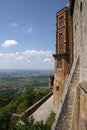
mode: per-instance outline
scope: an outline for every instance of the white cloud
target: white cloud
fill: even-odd
[[[40,51],[36,50],[26,50],[22,52],[8,53],[0,53],[0,68],[2,67],[7,68],[7,66],[10,68],[20,68],[18,69],[22,68],[27,69],[33,69],[31,68],[36,69],[38,68],[39,69],[43,68],[41,69],[47,68],[51,68],[53,67],[52,56],[52,51],[48,51],[38,50]],[[48,64],[49,62],[49,66]]]
[[[20,56],[16,57],[16,60],[24,62],[26,62],[30,63],[31,62],[28,58],[23,56],[24,55],[18,55]]]
[[[15,22],[13,23],[12,24],[11,22],[10,27],[17,27],[19,25]]]
[[[46,58],[42,61],[47,62],[51,62],[51,59],[50,58]]]
[[[39,50],[41,51],[33,50],[26,50],[22,53],[25,55],[29,56],[33,55],[31,56],[39,56],[37,55],[42,56],[52,56],[52,51],[47,51]]]
[[[50,61],[50,58],[46,58],[48,55],[48,57],[52,57],[52,51],[45,51],[39,50],[41,51],[33,50],[26,50],[22,52],[8,53],[0,53],[0,57],[4,57],[8,58],[6,57],[11,58],[11,57],[17,59],[22,59],[20,60],[24,59],[33,58],[37,58],[39,55],[41,58],[40,57],[41,61],[43,56],[44,60],[45,61]]]
[[[5,40],[7,41],[3,41],[5,42],[0,45],[3,47],[10,47],[18,44],[17,41],[13,40]]]
[[[28,27],[28,33],[31,33],[33,29],[32,28],[31,26],[29,29]]]

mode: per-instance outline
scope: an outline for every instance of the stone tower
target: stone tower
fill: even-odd
[[[56,112],[61,97],[64,89],[64,85],[68,75],[70,71],[71,66],[73,61],[73,53],[72,49],[73,51],[72,40],[72,18],[70,14],[70,11],[68,7],[66,7],[64,8],[58,12],[57,11],[56,18],[56,54],[53,54],[53,56],[55,59],[55,69],[54,82],[53,95],[54,93],[53,104],[53,111]]]

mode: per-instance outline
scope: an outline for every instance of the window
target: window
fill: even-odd
[[[64,16],[60,16],[62,17],[59,17],[59,27],[62,27],[64,24]]]
[[[76,26],[75,24],[75,31],[77,27]]]
[[[64,35],[65,34],[61,33],[59,35],[59,53],[64,52]]]
[[[58,59],[58,69],[61,68],[62,68],[62,59]]]
[[[56,91],[59,91],[59,86],[56,86]]]
[[[80,4],[80,12],[82,12],[82,1]]]

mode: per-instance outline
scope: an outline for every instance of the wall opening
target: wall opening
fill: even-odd
[[[62,68],[62,59],[60,57],[58,60],[58,69]]]
[[[75,24],[75,31],[77,27]]]
[[[64,51],[64,33],[59,33],[59,53],[63,53]]]
[[[59,91],[59,86],[56,86],[56,91]]]
[[[80,12],[82,12],[82,0],[80,3]]]

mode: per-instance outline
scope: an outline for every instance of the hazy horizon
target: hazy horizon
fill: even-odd
[[[47,0],[42,1],[40,0],[36,0],[38,1],[32,0],[16,0],[12,1],[12,0],[7,1],[2,0],[0,4],[0,69],[47,69],[53,69],[54,67],[54,59],[52,55],[55,53],[56,35],[56,13],[61,9],[67,5],[68,1],[69,0],[60,0],[62,1],[54,0],[49,1]]]

